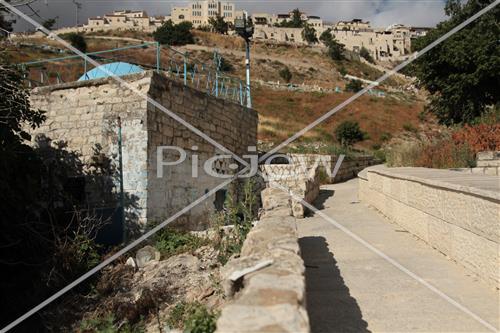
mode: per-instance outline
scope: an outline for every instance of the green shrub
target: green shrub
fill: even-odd
[[[285,82],[290,82],[290,81],[292,78],[292,74],[289,69],[288,67],[285,67],[279,71],[279,75],[283,80],[284,78]]]
[[[355,143],[363,140],[365,135],[363,131],[360,130],[359,124],[355,121],[343,121],[335,130],[335,135],[338,141],[344,146],[349,146]]]
[[[380,140],[383,142],[389,141],[392,137],[392,134],[387,132],[383,132],[380,137]]]
[[[215,229],[220,231],[217,238],[214,243],[219,251],[218,259],[221,264],[225,264],[231,256],[240,253],[244,241],[252,226],[252,222],[255,220],[255,216],[257,199],[254,190],[254,183],[253,179],[247,179],[243,186],[243,192],[240,198],[235,197],[234,191],[229,191],[225,201],[223,211],[217,213],[212,216],[212,223]],[[221,227],[226,225],[233,225],[232,230],[226,235]]]
[[[87,51],[87,46],[86,41],[83,35],[79,33],[70,33],[64,36],[69,41],[71,45],[79,50],[84,53]]]
[[[357,92],[363,89],[363,86],[361,81],[359,80],[350,80],[346,85],[345,91]]]
[[[199,237],[190,233],[186,231],[182,231],[171,228],[165,228],[156,233],[154,240],[154,247],[161,253],[162,257],[167,257],[181,253],[186,252],[192,252],[198,248],[205,245],[209,244],[209,239]]]
[[[184,332],[197,333],[211,333],[215,331],[218,314],[210,310],[205,306],[197,302],[190,303],[182,302],[178,302],[171,311],[167,320],[167,325],[171,328],[183,329]]]
[[[362,47],[359,54],[360,54],[361,57],[368,61],[368,62],[373,63],[375,62],[369,51],[364,47]]]
[[[386,161],[386,155],[385,150],[381,149],[380,149],[373,151],[373,156],[379,160],[383,163],[387,162]]]
[[[404,130],[409,132],[416,133],[418,132],[418,129],[410,123],[406,123],[402,125]]]
[[[233,70],[234,70],[234,68],[232,64],[226,59],[224,57],[220,57],[219,70],[225,72],[229,72]]]
[[[192,25],[189,21],[185,21],[178,24],[174,24],[171,20],[169,20],[166,22],[153,33],[153,38],[161,44],[168,45],[181,45],[190,44],[194,43],[194,39],[191,33]]]

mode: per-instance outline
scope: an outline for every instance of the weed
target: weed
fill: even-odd
[[[243,186],[243,191],[240,200],[236,203],[237,198],[233,190],[229,191],[224,204],[224,210],[213,215],[212,219],[212,223],[216,229],[220,231],[215,243],[215,247],[219,250],[219,254],[218,259],[221,264],[225,264],[232,256],[240,253],[244,241],[252,226],[254,220],[257,200],[254,190],[255,183],[252,179],[248,179]],[[226,235],[222,226],[232,225],[233,227]]]
[[[155,236],[154,241],[154,245],[157,250],[161,252],[162,257],[170,257],[170,256],[185,252],[192,252],[198,248],[202,246],[206,245],[210,242],[209,239],[196,236],[186,231],[182,231],[171,228],[164,228],[158,232]]]
[[[101,333],[141,333],[146,332],[144,328],[143,323],[139,323],[135,325],[131,325],[128,323],[124,323],[120,325],[115,323],[115,319],[113,315],[110,314],[103,317],[86,319],[81,322],[80,327],[80,331],[84,333],[92,333],[96,332]]]
[[[380,140],[383,142],[389,141],[392,137],[392,134],[387,132],[383,132],[380,137]]]
[[[171,328],[183,329],[184,332],[197,333],[211,333],[215,331],[218,314],[210,310],[205,306],[197,302],[190,303],[184,302],[179,302],[172,309],[167,320],[167,325]]]
[[[417,133],[418,129],[410,123],[407,123],[403,124],[403,129],[406,131],[414,133]]]

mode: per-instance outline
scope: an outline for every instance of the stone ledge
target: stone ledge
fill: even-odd
[[[388,218],[466,268],[489,285],[499,289],[500,276],[498,269],[500,232],[498,228],[498,215],[500,211],[500,203],[492,191],[465,185],[467,180],[471,181],[471,175],[463,175],[458,172],[418,168],[396,168],[388,170],[384,167],[371,167],[360,173],[359,184],[359,199],[375,208]],[[482,180],[499,182],[499,178],[481,175],[474,175]],[[432,177],[447,175],[451,177],[439,181]],[[464,177],[465,180],[457,181],[456,175]],[[431,175],[429,179],[423,178],[426,173]]]
[[[267,332],[310,333],[309,321],[305,305],[305,268],[300,252],[295,218],[290,216],[290,210],[284,210],[282,206],[277,206],[268,213],[277,213],[264,216],[249,233],[243,245],[240,257],[231,260],[221,269],[222,283],[226,296],[234,298],[223,307],[220,317],[217,322],[217,332],[222,333],[255,332]],[[238,277],[235,281],[231,280]]]
[[[486,175],[469,175],[469,180],[473,177],[480,177],[475,179],[490,185],[483,188],[477,186],[465,185],[466,181],[458,181],[458,179],[467,180],[463,173],[455,171],[436,169],[406,167],[388,168],[384,166],[378,167],[370,167],[366,169],[367,173],[371,172],[390,177],[399,179],[412,181],[423,184],[444,189],[457,191],[467,194],[471,194],[495,201],[500,201],[500,181],[499,177]],[[428,173],[429,177],[417,176],[410,174],[404,171],[416,171],[421,174]]]

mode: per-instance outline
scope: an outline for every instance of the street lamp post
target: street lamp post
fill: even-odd
[[[246,48],[246,57],[245,61],[246,69],[246,75],[247,105],[248,109],[252,107],[251,95],[250,78],[250,40],[252,37],[254,32],[254,28],[252,23],[248,16],[246,12],[243,19],[236,19],[234,24],[236,32],[245,40]]]

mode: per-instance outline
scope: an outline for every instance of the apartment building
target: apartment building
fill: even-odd
[[[197,27],[209,25],[209,20],[218,16],[223,17],[226,22],[234,23],[234,20],[238,18],[243,18],[244,12],[236,10],[235,4],[230,2],[215,0],[197,0],[190,2],[188,7],[172,7],[171,12],[171,18],[173,23],[177,24],[184,21],[188,21],[192,23],[194,27]]]
[[[253,22],[256,27],[272,27],[292,19],[293,17],[293,12],[290,12],[286,14],[277,14],[259,13],[255,13],[251,15]],[[316,28],[321,28],[324,26],[323,21],[319,16],[311,16],[301,12],[301,19],[305,22]]]
[[[127,30],[150,31],[154,31],[157,27],[162,25],[170,17],[161,16],[153,17],[149,17],[145,11],[117,10],[110,14],[106,14],[102,17],[92,17],[88,19],[88,23],[78,30],[86,32],[113,30]]]

